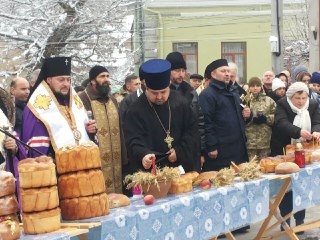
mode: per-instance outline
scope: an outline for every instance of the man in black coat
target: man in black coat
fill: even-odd
[[[142,169],[149,170],[152,165],[152,161],[155,161],[158,167],[168,166],[173,167],[182,166],[186,172],[195,170],[196,162],[193,156],[195,151],[194,140],[198,138],[198,126],[191,109],[185,99],[175,91],[169,89],[171,64],[167,61],[162,59],[153,59],[144,63],[141,67],[145,80],[146,86],[146,90],[130,107],[127,111],[124,123],[124,131],[129,158],[130,163],[133,167],[135,171]]]
[[[206,136],[206,159],[202,169],[204,171],[219,170],[226,167],[229,167],[232,161],[237,164],[248,161],[248,157],[246,145],[245,126],[245,121],[249,121],[251,113],[248,107],[241,105],[239,94],[235,88],[230,87],[229,82],[230,80],[228,62],[224,59],[218,59],[209,64],[211,76],[211,82],[209,86],[203,90],[199,97],[201,107],[204,114]]]
[[[198,122],[199,134],[199,139],[195,140],[195,146],[199,149],[195,153],[194,159],[198,159],[198,165],[196,170],[200,172],[201,166],[201,162],[204,163],[205,138],[204,127],[204,118],[203,114],[199,105],[199,98],[197,93],[195,89],[193,89],[189,83],[185,81],[186,73],[187,66],[182,54],[179,52],[172,52],[167,55],[166,60],[171,63],[170,86],[170,90],[176,91],[184,97],[188,103],[192,110],[194,115]]]
[[[13,97],[14,97],[16,114],[16,118],[14,129],[19,135],[21,134],[22,124],[22,115],[25,105],[26,107],[28,96],[29,98],[30,90],[30,84],[25,78],[19,77],[15,77],[12,81],[10,85],[10,92]]]

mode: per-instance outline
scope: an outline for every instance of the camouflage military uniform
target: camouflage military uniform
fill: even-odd
[[[116,99],[118,104],[120,104],[122,101],[129,93],[128,91],[123,89],[122,87],[117,93],[113,93],[115,94],[113,95],[115,99]]]
[[[257,124],[252,121],[246,125],[247,146],[249,158],[250,160],[255,154],[260,159],[269,155],[270,153],[270,143],[272,128],[274,121],[274,116],[276,104],[273,100],[264,93],[260,93],[256,96],[253,96],[253,98],[250,102],[250,108],[254,117],[256,117],[259,112],[264,114],[266,118],[266,123]]]

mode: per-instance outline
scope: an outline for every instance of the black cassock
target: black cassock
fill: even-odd
[[[177,161],[174,163],[170,163],[167,158],[156,165],[159,167],[167,166],[174,167],[182,165],[186,172],[195,170],[200,171],[200,160],[195,158],[199,155],[200,148],[198,140],[199,138],[198,123],[192,112],[191,108],[183,97],[174,91],[171,91],[167,102],[162,105],[157,105],[153,104],[154,109],[150,105],[146,97],[145,93],[140,96],[135,103],[130,106],[127,112],[124,122],[124,133],[131,167],[134,172],[139,169],[143,169],[142,162],[143,157],[147,154],[154,153],[160,155],[169,151],[168,145],[164,140],[167,136],[163,128],[169,130],[169,104],[171,109],[171,120],[170,135],[174,140],[171,145],[176,150]],[[154,110],[157,112],[163,126],[161,124]]]

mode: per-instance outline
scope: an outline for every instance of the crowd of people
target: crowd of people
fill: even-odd
[[[165,59],[151,59],[140,65],[139,76],[133,75],[127,76],[121,91],[113,95],[111,91],[110,74],[106,67],[98,65],[90,68],[89,77],[77,91],[72,87],[71,76],[71,59],[67,57],[46,58],[32,82],[20,77],[14,78],[10,85],[10,92],[0,88],[1,128],[12,134],[8,137],[1,131],[1,151],[0,160],[3,168],[13,173],[18,180],[17,162],[27,157],[35,157],[42,154],[54,157],[57,150],[66,145],[79,144],[92,140],[99,146],[107,193],[115,192],[130,195],[123,184],[124,175],[140,170],[149,171],[155,163],[157,167],[169,166],[180,167],[181,171],[216,171],[230,166],[232,160],[236,164],[249,161],[255,156],[260,160],[268,156],[282,155],[285,146],[298,140],[303,141],[320,140],[320,72],[310,74],[304,66],[298,66],[292,71],[292,75],[286,70],[276,74],[269,70],[264,73],[261,78],[253,76],[244,84],[239,83],[237,65],[224,59],[216,59],[207,66],[204,75],[194,73],[187,77],[187,66],[182,54],[178,52],[170,52]],[[290,204],[292,196],[289,192],[284,199],[281,208],[281,214],[285,215],[291,211]],[[296,225],[303,224],[304,215],[303,211],[295,215]],[[246,231],[248,226],[240,230]]]

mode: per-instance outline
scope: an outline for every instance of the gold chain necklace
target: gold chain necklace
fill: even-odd
[[[168,146],[168,147],[170,151],[172,147],[172,143],[174,140],[174,138],[170,136],[171,126],[171,109],[169,101],[169,98],[168,101],[169,115],[168,130],[166,130],[161,120],[152,103],[148,100],[149,103],[155,114],[163,129],[166,134],[166,139],[165,137],[164,141]]]

